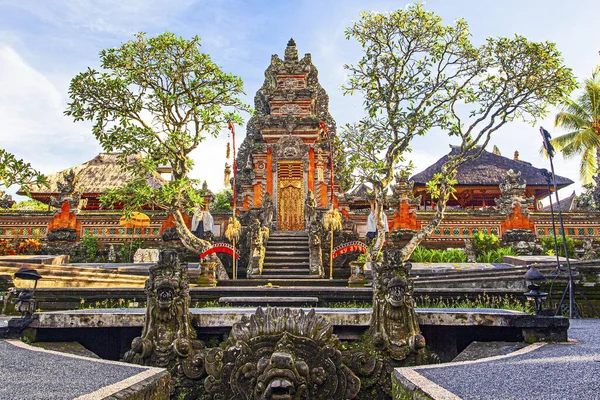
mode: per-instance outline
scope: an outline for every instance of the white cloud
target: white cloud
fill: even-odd
[[[198,0],[180,0],[176,1],[166,0],[70,0],[66,1],[54,0],[46,1],[36,1],[14,2],[11,5],[22,9],[33,14],[45,22],[63,27],[81,28],[98,33],[107,33],[119,35],[124,34],[129,35],[150,26],[165,27],[172,19]]]
[[[12,46],[0,44],[0,106],[0,140],[2,147],[31,163],[36,168],[45,173],[52,173],[87,160],[98,152],[99,148],[85,123],[74,124],[62,114],[66,106],[66,99],[53,82],[26,62]]]

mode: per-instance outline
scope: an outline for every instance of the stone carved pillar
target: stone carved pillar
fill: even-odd
[[[501,196],[494,201],[502,214],[506,215],[505,221],[502,223],[503,237],[504,242],[512,247],[518,255],[533,255],[541,253],[541,247],[536,244],[536,236],[534,232],[534,224],[529,218],[529,207],[533,205],[535,198],[526,196],[526,181],[521,179],[521,172],[515,172],[511,169],[507,173],[505,180],[500,185]]]

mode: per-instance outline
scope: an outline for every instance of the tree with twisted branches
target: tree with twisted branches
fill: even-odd
[[[250,110],[239,98],[243,93],[243,83],[239,77],[224,72],[211,59],[209,55],[201,52],[200,38],[185,39],[168,32],[151,38],[140,32],[134,39],[115,48],[100,51],[101,71],[89,68],[72,79],[69,90],[71,100],[65,113],[76,121],[88,120],[93,122],[92,132],[106,152],[120,151],[120,164],[135,176],[123,187],[110,190],[101,198],[103,203],[112,207],[121,204],[127,215],[147,204],[166,210],[174,215],[178,233],[184,245],[193,252],[201,253],[211,244],[193,235],[186,225],[182,213],[201,203],[200,182],[188,177],[193,165],[190,156],[208,136],[215,137],[229,122],[242,124],[240,112]],[[169,165],[172,169],[172,180],[159,188],[149,187],[146,177],[156,171],[159,165]]]
[[[548,105],[561,102],[576,86],[571,70],[564,65],[560,54],[553,43],[530,41],[519,35],[509,38],[489,38],[480,46],[473,45],[466,21],[460,19],[449,25],[444,24],[439,16],[424,9],[423,5],[417,4],[386,14],[369,12],[361,14],[361,18],[346,30],[347,39],[356,39],[363,49],[363,57],[355,64],[345,65],[350,78],[343,88],[346,94],[361,93],[366,114],[359,122],[345,127],[340,137],[348,151],[350,164],[360,180],[372,184],[375,197],[375,211],[378,234],[370,252],[373,259],[381,249],[385,240],[382,214],[385,197],[396,171],[406,161],[413,139],[440,129],[459,141],[458,149],[427,186],[433,198],[437,199],[434,216],[402,249],[402,259],[408,260],[414,249],[439,226],[444,216],[447,201],[453,193],[457,169],[481,154],[495,132],[513,120],[535,121],[546,114]]]

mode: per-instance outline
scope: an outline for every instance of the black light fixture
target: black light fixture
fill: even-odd
[[[531,265],[528,270],[523,277],[528,285],[529,292],[524,293],[525,297],[529,300],[533,300],[535,304],[535,310],[537,315],[540,315],[542,312],[542,304],[548,295],[548,293],[544,292],[540,292],[540,288],[539,284],[547,281],[546,277],[536,268]]]
[[[33,289],[20,289],[17,297],[15,300],[17,304],[17,309],[24,317],[28,317],[35,311],[35,307],[34,294],[37,287],[37,281],[43,277],[34,269],[25,267],[21,267],[14,275],[14,277],[25,280],[34,280],[34,285]]]

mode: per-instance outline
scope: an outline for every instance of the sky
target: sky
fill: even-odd
[[[142,30],[152,36],[168,31],[187,38],[197,35],[201,38],[202,48],[223,70],[241,77],[244,83],[246,104],[253,104],[254,93],[261,87],[272,53],[282,56],[290,36],[295,39],[300,55],[311,52],[313,62],[319,71],[319,81],[330,96],[330,112],[339,126],[359,120],[363,113],[360,96],[344,96],[340,88],[347,78],[343,65],[357,62],[362,55],[358,44],[345,38],[344,31],[364,11],[388,12],[411,4],[407,1],[327,0],[210,0],[0,0],[0,146],[48,174],[88,161],[102,151],[91,132],[91,123],[76,122],[63,114],[69,100],[68,88],[71,78],[89,67],[99,69],[99,51],[105,48],[118,46]],[[597,17],[600,13],[600,2],[596,0],[502,0],[438,0],[425,2],[425,8],[439,14],[448,25],[458,18],[464,18],[469,24],[474,43],[481,44],[488,37],[522,35],[531,40],[555,42],[580,83],[600,62],[600,41],[597,31]],[[543,125],[554,137],[566,132],[553,127],[553,111],[535,126],[517,122],[509,124],[496,133],[489,146],[489,151],[495,145],[509,158],[518,150],[521,158],[540,168],[549,168],[548,161],[538,153],[541,144],[538,126]],[[210,189],[216,192],[223,187],[226,135],[225,131],[216,139],[208,138],[192,156],[196,164],[191,176],[207,181]],[[451,140],[442,133],[434,133],[414,141],[411,156],[418,173],[448,152]],[[580,188],[577,159],[566,161],[559,155],[555,161],[556,173],[577,182],[560,192],[563,197]],[[238,136],[244,136],[245,129],[237,128]]]

